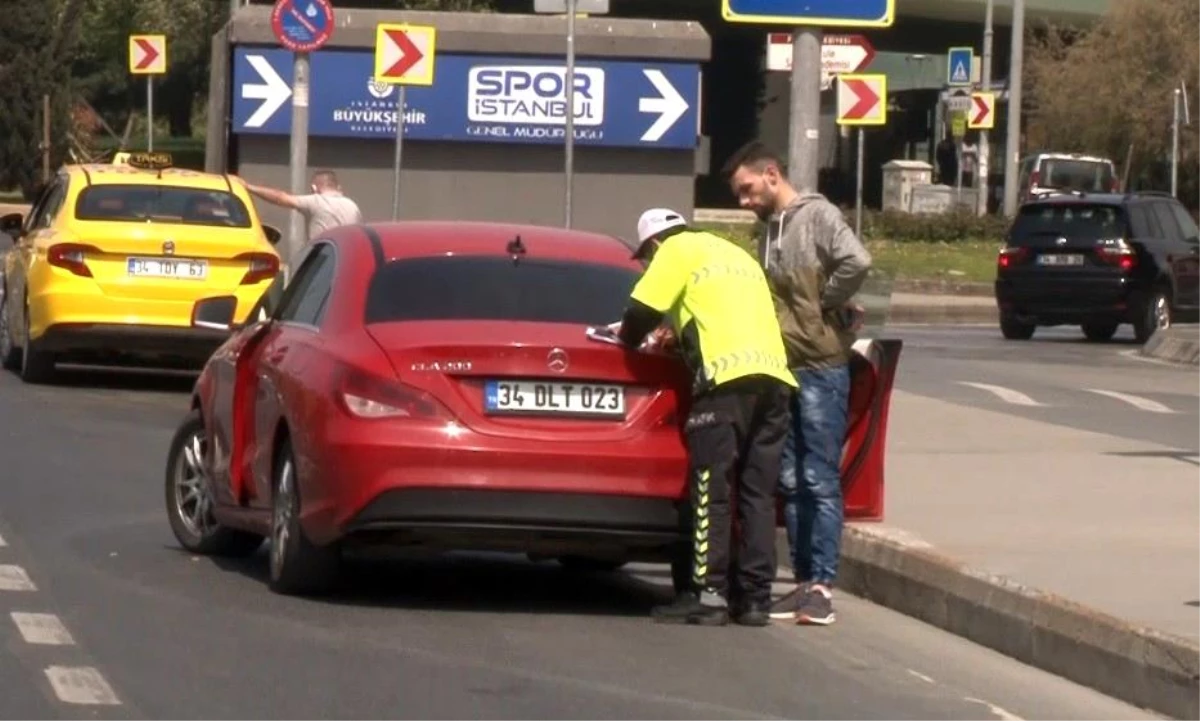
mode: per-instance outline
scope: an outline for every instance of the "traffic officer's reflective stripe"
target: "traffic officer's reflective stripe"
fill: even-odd
[[[754,266],[749,266],[721,264],[710,264],[702,267],[691,273],[690,280],[693,286],[710,279],[715,276],[729,276],[740,277],[747,280],[762,280],[764,277],[760,269]]]
[[[709,527],[710,523],[709,514],[711,472],[707,469],[700,469],[697,474],[697,487],[696,491],[697,499],[695,514],[693,581],[698,588],[705,588],[707,577],[707,562],[709,546]]]
[[[788,370],[787,362],[785,357],[754,350],[747,350],[728,353],[705,364],[705,375],[710,380],[716,378],[717,374],[732,370],[744,365],[751,365],[758,368],[784,371]]]

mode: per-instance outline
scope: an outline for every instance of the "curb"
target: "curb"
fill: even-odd
[[[1177,326],[1155,332],[1142,347],[1140,352],[1143,356],[1176,363],[1192,365],[1200,365],[1200,328],[1193,324]]]
[[[998,324],[999,318],[998,309],[993,305],[906,305],[893,303],[888,310],[887,323],[942,324],[948,325],[957,324]]]
[[[1014,658],[1129,703],[1176,718],[1200,719],[1200,647],[1189,640],[1135,625],[1058,596],[1021,585],[1009,579],[972,568],[935,551],[932,546],[893,528],[847,524],[844,534],[838,586],[849,593],[913,617]]]
[[[915,279],[899,278],[893,281],[893,291],[919,294],[970,297],[984,297],[994,300],[995,294],[994,285],[990,283],[929,279]]]

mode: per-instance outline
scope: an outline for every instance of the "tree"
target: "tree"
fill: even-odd
[[[1196,199],[1200,155],[1195,128],[1200,119],[1200,91],[1196,82],[1200,71],[1200,46],[1197,42],[1200,8],[1194,0],[1121,0],[1090,30],[1045,25],[1032,33],[1027,48],[1025,81],[1028,88],[1027,122],[1029,147],[1102,154],[1114,159],[1136,187],[1168,188],[1164,170],[1170,154],[1173,90],[1185,81],[1194,120],[1191,132],[1180,132],[1180,174],[1182,198]],[[1132,146],[1130,168],[1122,167]]]
[[[50,144],[51,168],[57,168],[66,158],[72,93],[67,63],[63,60],[72,50],[74,30],[77,25],[78,2],[29,2],[25,0],[0,0],[0,16],[5,17],[5,30],[0,35],[0,109],[0,187],[20,189],[29,198],[41,180],[43,95],[51,96],[51,123]]]

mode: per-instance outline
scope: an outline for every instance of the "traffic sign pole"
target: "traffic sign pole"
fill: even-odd
[[[856,199],[855,232],[857,238],[862,239],[863,195],[864,173],[864,162],[865,150],[864,129],[861,125],[857,130],[856,184]]]
[[[271,16],[272,30],[278,42],[285,48],[293,52],[293,80],[291,98],[292,111],[289,144],[290,191],[294,195],[305,195],[309,190],[307,174],[309,121],[309,107],[311,83],[310,53],[323,47],[332,36],[335,24],[333,10],[329,0],[307,0],[302,9],[295,0],[276,0]],[[289,214],[289,233],[281,240],[283,258],[286,264],[284,275],[286,283],[308,239],[303,214],[293,209]]]
[[[573,186],[574,164],[575,70],[576,55],[575,51],[577,0],[567,0],[567,39],[565,93],[566,106],[565,129],[565,146],[564,169],[565,177],[564,200],[564,227],[571,230],[573,223]]]
[[[820,90],[822,31],[821,27],[801,26],[793,31],[793,58],[790,85],[790,112],[788,160],[790,181],[800,193],[817,192],[819,176],[820,122]]]
[[[400,212],[400,195],[403,152],[403,148],[407,86],[401,84],[398,88],[396,136],[394,159],[394,177],[392,207],[391,216],[392,220],[398,220]]]
[[[154,135],[153,120],[153,75],[147,75],[147,151],[153,152],[153,141]]]
[[[147,89],[146,102],[147,124],[147,151],[153,151],[154,132],[153,127],[153,80],[155,75],[165,74],[167,70],[167,43],[165,35],[129,35],[129,69],[132,74],[146,76]]]
[[[392,221],[400,218],[402,166],[407,104],[407,85],[432,86],[434,81],[436,50],[436,27],[381,23],[376,28],[374,82],[397,86],[396,125],[392,211]]]
[[[1023,56],[1024,52],[1025,8],[1025,0],[1013,0],[1012,21],[1012,43],[1009,76],[1008,112],[1007,119],[1005,176],[1003,209],[1006,216],[1011,217],[1016,214],[1018,203],[1018,173],[1020,161]]]
[[[989,176],[990,170],[990,132],[985,129],[980,131],[978,146],[977,215],[982,216],[987,215],[990,192]],[[991,89],[993,41],[994,32],[993,21],[995,0],[987,0],[986,8],[982,55],[981,84],[982,91],[987,92]],[[996,112],[993,106],[992,113]]]
[[[837,78],[836,121],[839,126],[858,126],[856,167],[855,232],[861,239],[865,153],[865,134],[864,126],[871,125],[877,126],[886,124],[887,114],[887,76],[882,74],[841,74]]]

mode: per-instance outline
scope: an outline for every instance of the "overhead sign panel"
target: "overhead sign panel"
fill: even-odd
[[[432,26],[418,26],[402,24],[378,24],[376,34],[374,79],[379,83],[429,86],[433,84],[435,62],[436,28]]]
[[[995,120],[995,94],[990,92],[976,92],[971,95],[972,106],[967,115],[967,124],[969,128],[974,129],[989,130],[994,128]]]
[[[131,74],[140,75],[159,75],[167,73],[167,52],[165,35],[129,35],[129,69]]]
[[[889,27],[894,23],[895,11],[895,0],[722,0],[722,15],[726,21],[765,24],[806,25],[828,27]]]
[[[580,14],[589,14],[604,15],[609,13],[610,0],[575,0],[575,13]],[[568,0],[534,0],[534,13],[545,14],[564,14],[568,12]]]
[[[562,59],[521,56],[484,56],[440,53],[435,58],[437,85],[408,87],[404,130],[406,140],[561,144],[565,137],[566,69]],[[696,147],[700,96],[700,65],[683,62],[600,61],[584,58],[577,63],[575,82],[575,143],[591,146],[692,149]],[[376,80],[373,51],[326,50],[311,56],[309,122],[310,136],[393,139],[396,132],[396,87]],[[233,63],[233,133],[286,135],[290,132],[292,63],[290,53],[277,48],[235,47]]]
[[[838,76],[837,101],[837,124],[842,125],[886,125],[887,105],[887,76],[883,74],[871,74],[851,75],[847,74]]]

